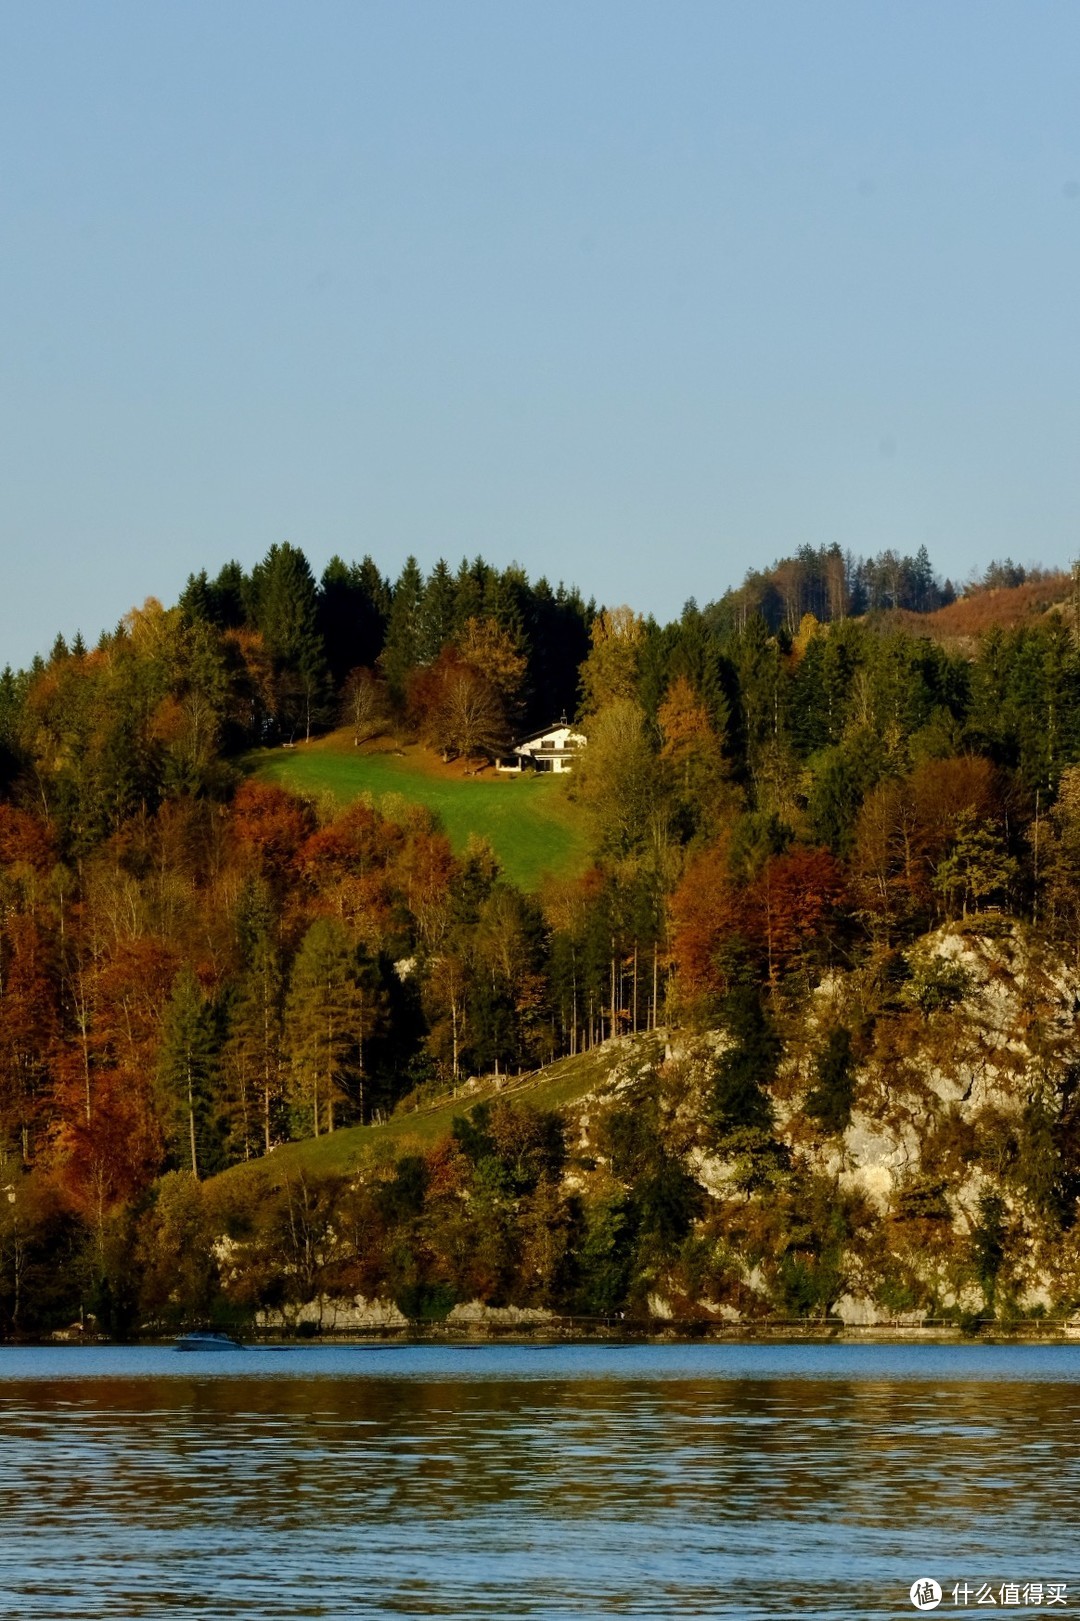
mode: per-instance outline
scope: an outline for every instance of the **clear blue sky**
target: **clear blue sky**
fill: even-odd
[[[476,552],[666,617],[802,543],[929,551],[955,577],[996,556],[1060,562],[1080,552],[1080,5],[1059,3],[658,0],[329,3],[5,0],[0,10],[0,661],[21,662],[79,626],[90,640],[148,593],[173,601],[189,571],[237,557],[249,566],[276,540],[303,545],[317,571],[331,554],[372,555],[392,574],[411,550],[425,564]]]

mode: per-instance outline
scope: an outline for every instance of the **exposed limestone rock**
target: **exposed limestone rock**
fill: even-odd
[[[910,1124],[892,1130],[860,1113],[855,1116],[843,1139],[844,1158],[838,1175],[842,1187],[861,1190],[883,1211],[888,1209],[895,1186],[919,1164],[920,1146],[918,1134]]]
[[[691,1173],[703,1188],[713,1197],[722,1197],[727,1193],[731,1179],[731,1168],[730,1163],[700,1147],[694,1147],[687,1156],[687,1165]]]
[[[532,1327],[548,1324],[554,1320],[555,1314],[543,1308],[509,1306],[497,1307],[488,1305],[478,1300],[454,1306],[445,1320],[449,1325],[472,1326]]]
[[[349,1299],[322,1297],[295,1307],[264,1310],[256,1313],[255,1322],[259,1328],[295,1330],[300,1324],[312,1324],[323,1330],[342,1332],[353,1330],[400,1329],[408,1326],[408,1320],[391,1300],[368,1300],[359,1295]]]
[[[696,1310],[713,1321],[754,1323],[772,1318],[839,1319],[853,1329],[916,1328],[930,1317],[1061,1315],[1080,1304],[1080,1211],[1059,1208],[1070,1186],[1038,1175],[1046,1137],[1032,1128],[1032,1099],[1045,1099],[1053,1128],[1080,1066],[1080,976],[1006,919],[994,918],[981,933],[976,924],[940,928],[899,957],[885,953],[861,969],[833,972],[806,996],[778,996],[771,1014],[783,1046],[777,1077],[766,1086],[770,1118],[719,1139],[711,1105],[716,1060],[732,1043],[726,1032],[665,1032],[658,1039],[614,1043],[611,1066],[570,1112],[561,1194],[577,1245],[598,1208],[611,1215],[611,1252],[632,1278],[634,1312],[668,1323]],[[319,1325],[329,1330],[404,1329],[407,1320],[393,1303],[355,1298],[260,1314],[263,1326]],[[823,1125],[823,1110],[806,1110],[825,1045],[839,1024],[850,1038],[854,1095],[847,1129]],[[556,1315],[549,1310],[471,1300],[454,1306],[444,1321],[451,1330],[544,1328]],[[633,1142],[638,1102],[660,1141],[662,1175],[676,1162],[701,1191],[681,1192],[677,1176],[660,1196],[649,1183],[648,1149],[639,1143],[621,1155],[612,1144]],[[676,1244],[641,1263],[633,1248],[669,1198],[683,1224]],[[235,1258],[224,1244],[216,1252],[224,1272]]]
[[[840,1319],[848,1326],[875,1326],[914,1327],[919,1326],[925,1321],[926,1313],[922,1311],[890,1312],[865,1295],[856,1296],[846,1292],[837,1299],[832,1308],[832,1314]]]

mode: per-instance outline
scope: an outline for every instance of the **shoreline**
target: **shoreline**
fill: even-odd
[[[766,1324],[637,1324],[624,1322],[586,1326],[580,1323],[550,1324],[526,1328],[521,1325],[414,1323],[402,1326],[298,1332],[233,1330],[243,1345],[292,1348],[323,1346],[376,1345],[394,1346],[499,1344],[520,1346],[613,1344],[687,1345],[720,1344],[744,1346],[790,1344],[884,1345],[1017,1344],[1060,1346],[1080,1343],[1080,1324],[1062,1322],[1052,1327],[1037,1319],[1010,1325],[990,1320],[969,1325],[940,1321],[917,1324],[846,1325],[841,1323],[773,1322]],[[145,1335],[118,1340],[105,1335],[60,1331],[48,1336],[0,1341],[0,1349],[66,1346],[171,1346],[184,1329]]]

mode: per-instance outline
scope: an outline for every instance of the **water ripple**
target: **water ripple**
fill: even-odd
[[[1067,1580],[1080,1601],[1080,1466],[1072,1444],[1080,1416],[1079,1358],[1029,1347],[987,1357],[928,1348],[876,1357],[854,1347],[492,1348],[490,1353],[425,1347],[223,1357],[195,1371],[166,1351],[0,1352],[0,1589],[20,1617],[300,1617],[538,1617],[625,1616],[855,1617],[911,1614],[906,1588],[921,1573],[942,1580]]]

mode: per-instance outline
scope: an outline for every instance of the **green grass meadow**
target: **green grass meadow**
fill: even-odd
[[[348,1128],[275,1148],[271,1155],[234,1166],[210,1180],[215,1188],[256,1191],[281,1185],[296,1177],[314,1178],[353,1174],[366,1164],[412,1152],[424,1152],[449,1133],[455,1116],[468,1115],[478,1104],[503,1095],[544,1110],[568,1108],[604,1082],[627,1051],[625,1040],[560,1060],[530,1076],[504,1079],[500,1084],[489,1076],[414,1112],[399,1112],[383,1123]],[[642,1055],[663,1056],[662,1038],[640,1034],[633,1042]]]
[[[471,834],[488,839],[508,879],[525,890],[536,891],[546,873],[570,878],[584,870],[588,859],[587,837],[579,815],[566,793],[566,782],[555,776],[496,777],[460,779],[444,776],[426,766],[422,755],[359,751],[350,743],[327,739],[292,749],[257,750],[247,757],[246,766],[252,774],[302,793],[330,792],[344,805],[362,794],[371,794],[378,805],[392,795],[423,804],[437,814],[456,852],[463,851]]]

